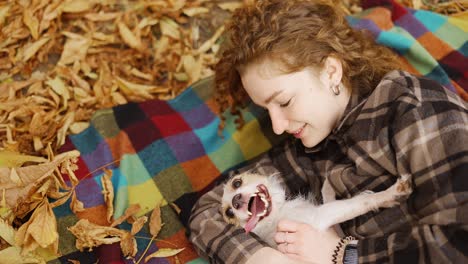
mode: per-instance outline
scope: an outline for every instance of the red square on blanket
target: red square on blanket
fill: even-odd
[[[163,137],[166,137],[181,133],[186,131],[190,131],[191,129],[190,127],[180,115],[176,114],[169,114],[167,115],[157,115],[152,117],[151,119],[156,127],[157,127]]]

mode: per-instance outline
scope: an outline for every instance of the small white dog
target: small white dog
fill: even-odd
[[[276,176],[266,176],[254,173],[246,172],[230,179],[225,185],[222,200],[222,214],[226,222],[242,227],[248,232],[252,232],[256,234],[271,246],[276,248],[274,237],[278,221],[282,219],[288,219],[306,223],[319,230],[325,230],[334,225],[351,219],[368,212],[382,207],[387,208],[398,204],[399,198],[409,195],[412,191],[408,177],[401,177],[396,183],[386,190],[376,193],[366,191],[350,199],[327,202],[322,205],[316,205],[303,197],[287,200],[285,190]],[[330,196],[330,190],[327,181],[322,192],[326,201],[326,196]]]

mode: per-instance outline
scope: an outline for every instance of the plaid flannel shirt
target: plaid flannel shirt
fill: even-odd
[[[322,201],[320,191],[324,179],[328,178],[336,193],[337,199],[350,198],[365,190],[381,191],[391,186],[400,175],[410,175],[414,191],[407,199],[395,207],[368,213],[341,224],[344,233],[359,238],[358,251],[360,263],[468,263],[468,177],[468,142],[468,115],[467,104],[454,94],[433,81],[416,77],[402,71],[392,71],[386,75],[372,93],[366,96],[360,96],[353,94],[338,127],[319,145],[311,149],[304,148],[299,141],[290,141],[274,148],[240,171],[251,169],[253,165],[260,172],[268,174],[279,171],[289,192],[293,194],[310,192],[318,202]],[[200,198],[193,210],[190,222],[190,239],[201,255],[207,257],[214,263],[243,263],[258,250],[266,245],[257,237],[224,222],[219,211],[223,185],[219,185]]]

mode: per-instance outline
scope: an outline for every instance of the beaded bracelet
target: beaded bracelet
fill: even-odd
[[[349,244],[356,244],[357,242],[356,238],[352,236],[348,236],[346,237],[341,239],[336,247],[332,256],[332,263],[335,264],[341,264],[343,263],[343,259],[346,246]]]

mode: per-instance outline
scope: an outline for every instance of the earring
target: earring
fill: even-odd
[[[335,95],[339,95],[341,91],[341,83],[340,83],[336,85],[333,85],[332,87],[332,91],[333,91]]]

